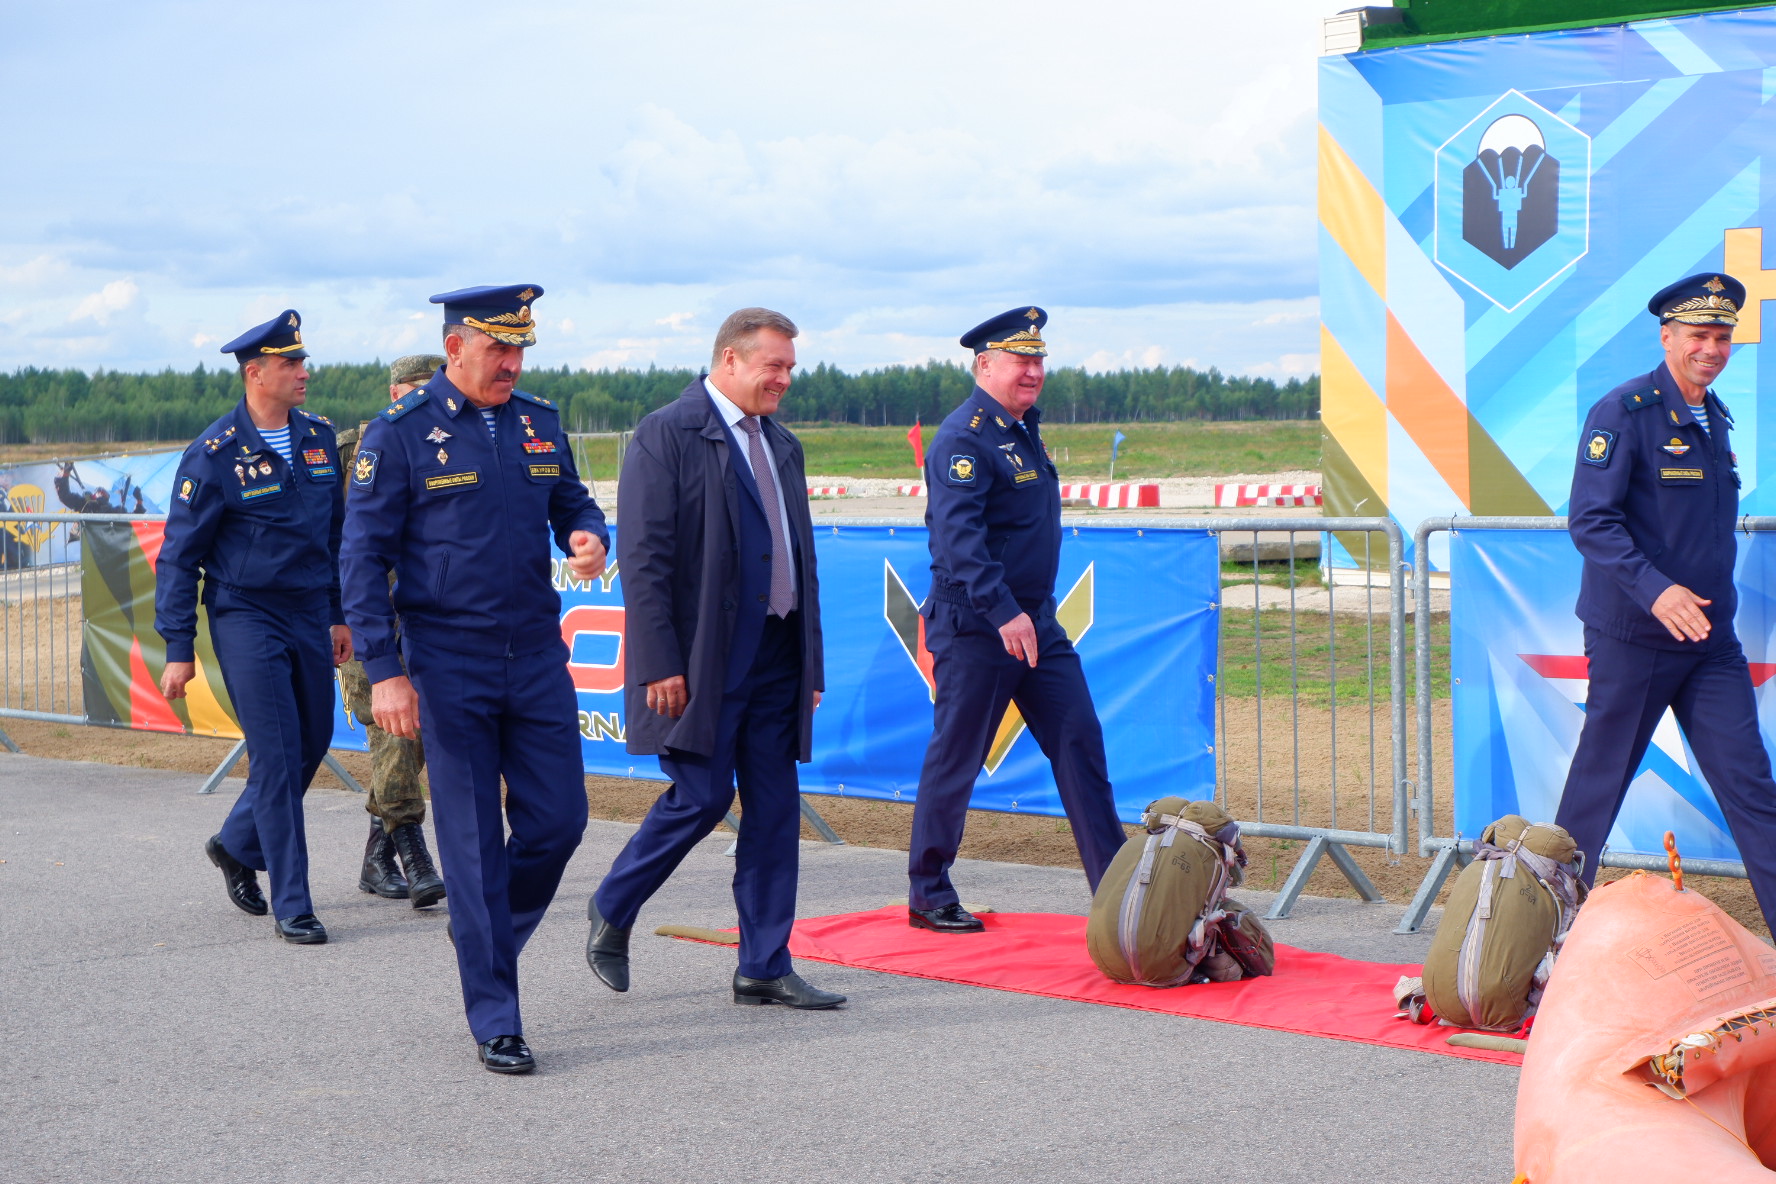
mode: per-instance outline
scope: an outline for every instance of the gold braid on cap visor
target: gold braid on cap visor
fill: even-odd
[[[1003,341],[987,341],[986,349],[1012,352],[1032,356],[1047,356],[1045,343],[1035,331],[1021,331],[1012,335]]]
[[[462,323],[490,335],[506,344],[529,345],[535,343],[535,328],[527,306],[516,313],[505,313],[485,320],[468,316],[463,316]]]
[[[1703,297],[1694,297],[1670,307],[1665,311],[1664,319],[1689,324],[1716,324],[1737,325],[1739,308],[1731,299],[1716,294]]]

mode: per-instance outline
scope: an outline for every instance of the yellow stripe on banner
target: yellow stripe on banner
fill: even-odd
[[[1376,189],[1322,125],[1319,129],[1319,220],[1382,299],[1386,300],[1385,205]]]
[[[1095,563],[1088,565],[1075,584],[1057,606],[1056,618],[1071,642],[1077,645],[1095,621]],[[1026,728],[1026,722],[1015,704],[1009,703],[997,729],[984,766],[989,775],[995,774],[1009,753],[1012,746]]]
[[[1323,429],[1336,440],[1367,483],[1378,492],[1388,490],[1388,410],[1328,329],[1321,325],[1321,419]],[[1372,512],[1379,513],[1383,510],[1377,506]]]
[[[223,707],[210,680],[206,664],[199,658],[195,676],[186,686],[189,713],[194,734],[224,736],[238,739],[241,735],[239,729]]]

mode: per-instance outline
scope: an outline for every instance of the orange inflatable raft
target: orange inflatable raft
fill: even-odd
[[[1776,1106],[1776,952],[1708,900],[1661,877],[1638,873],[1595,890],[1578,915],[1542,1001],[1525,1056],[1515,1114],[1515,1165],[1519,1180],[1532,1184],[1613,1184],[1640,1180],[1705,1181],[1714,1184],[1776,1181]]]

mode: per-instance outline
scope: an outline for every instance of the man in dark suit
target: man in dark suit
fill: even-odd
[[[625,711],[628,752],[655,755],[672,786],[660,796],[589,902],[588,964],[616,992],[629,987],[629,933],[640,909],[693,847],[723,819],[738,787],[743,813],[733,885],[740,926],[739,965],[732,984],[735,1004],[779,1003],[806,1010],[836,1007],[846,997],[814,988],[794,972],[787,948],[795,907],[800,819],[797,762],[810,760],[812,713],[823,689],[823,657],[814,548],[801,445],[770,417],[794,378],[796,327],[788,318],[766,309],[747,307],[729,316],[717,334],[710,373],[692,382],[677,400],[639,421],[620,477],[617,561],[626,606]]]

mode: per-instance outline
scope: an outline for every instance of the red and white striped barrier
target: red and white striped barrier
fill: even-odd
[[[922,483],[914,483],[912,484],[902,484],[896,487],[896,495],[911,497],[926,497],[926,485]]]
[[[1156,484],[1098,483],[1094,484],[1065,484],[1060,487],[1060,496],[1065,500],[1084,499],[1101,508],[1159,507],[1160,503],[1160,487]]]
[[[848,496],[847,487],[839,486],[824,486],[820,487],[807,487],[807,495],[811,498],[832,498]]]
[[[1322,504],[1321,487],[1313,484],[1252,484],[1248,485],[1216,484],[1215,489],[1215,506],[1220,507],[1274,506],[1317,506]]]

